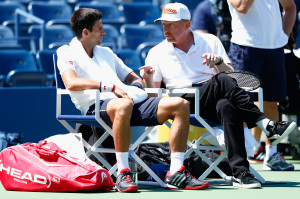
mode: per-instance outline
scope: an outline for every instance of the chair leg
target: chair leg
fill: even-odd
[[[117,169],[117,164],[116,164],[114,165],[113,165],[109,171],[108,171],[110,175],[115,175],[117,178],[117,171],[116,173]]]
[[[157,184],[161,186],[161,187],[165,187],[167,186],[152,170],[137,156],[134,152],[134,151],[138,146],[148,135],[154,127],[147,127],[143,134],[130,146],[129,151],[130,155],[135,159],[137,163],[143,167],[148,173],[151,177],[153,177],[156,182],[149,182],[145,181],[141,182],[141,181],[137,183],[148,185],[157,185]]]
[[[209,174],[213,170],[214,170],[225,180],[231,179],[232,178],[228,178],[228,176],[221,170],[216,166],[226,157],[227,153],[225,150],[213,163],[210,159],[209,159],[201,152],[199,150],[195,150],[196,153],[209,165],[210,165],[208,169],[197,179],[202,180],[204,180]]]
[[[254,169],[250,166],[249,167],[250,172],[263,184],[264,182],[265,184],[265,179]]]
[[[110,134],[106,131],[97,141],[93,146],[91,146],[87,143],[84,144],[88,150],[86,154],[88,156],[93,155],[110,171],[108,171],[110,175],[114,174],[116,177],[117,165],[118,164],[116,164],[112,166],[100,155],[99,156],[99,152],[110,153],[114,153],[115,149],[98,148],[105,140]],[[135,148],[143,141],[154,127],[147,127],[143,134],[131,145],[130,144],[129,152],[132,156],[137,162],[139,164],[148,172],[150,176],[154,178],[156,180],[156,184],[155,182],[149,182],[145,181],[141,183],[143,184],[148,185],[158,185],[162,187],[166,187],[167,185],[149,168],[134,152]]]
[[[142,135],[131,145],[130,146],[129,150],[133,150],[134,151],[136,147],[138,147],[139,144],[147,137],[150,132],[154,127],[154,126],[152,127],[146,127],[146,129]]]
[[[108,169],[111,169],[112,167],[98,152],[94,152],[93,153],[92,148],[95,147],[95,144],[92,146],[87,143],[84,139],[82,139],[84,147],[87,149],[86,156],[89,157],[92,155],[94,155],[103,165],[105,167]],[[117,175],[115,174],[114,174],[115,176]]]
[[[77,133],[75,129],[67,122],[63,120],[57,120],[71,133]]]
[[[132,156],[137,162],[139,164],[147,171],[149,175],[155,179],[158,184],[162,187],[167,187],[167,186],[152,170],[137,156],[132,150]],[[153,182],[150,182],[144,181],[140,183],[143,184],[148,185],[153,185]],[[137,182],[139,183],[141,182]]]

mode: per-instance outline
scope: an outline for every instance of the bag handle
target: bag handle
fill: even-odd
[[[36,151],[39,155],[48,157],[57,156],[59,152],[60,153],[67,153],[66,151],[58,147],[55,143],[51,142],[47,142],[46,140],[42,140],[34,147],[36,147]]]

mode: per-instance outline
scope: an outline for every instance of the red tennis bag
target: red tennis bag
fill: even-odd
[[[107,191],[111,190],[114,185],[113,180],[106,169],[103,168],[88,158],[81,160],[69,156],[66,151],[62,150],[55,143],[42,140],[38,144],[28,143],[10,147],[3,150],[0,154],[0,179],[3,186],[6,190],[27,191],[54,192],[81,191],[103,190]]]

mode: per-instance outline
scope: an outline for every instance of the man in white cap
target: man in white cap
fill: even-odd
[[[163,9],[161,18],[154,21],[162,21],[164,34],[166,39],[151,49],[147,56],[145,66],[140,68],[146,87],[160,87],[162,82],[166,84],[190,81],[191,82],[197,82],[209,79],[206,84],[200,87],[200,116],[206,119],[216,122],[221,123],[224,129],[224,134],[229,163],[234,177],[233,184],[235,186],[247,188],[255,188],[262,187],[260,183],[250,172],[245,147],[243,124],[244,120],[250,129],[257,126],[263,129],[268,137],[280,141],[285,137],[296,127],[295,123],[271,121],[263,114],[253,102],[251,98],[244,90],[239,87],[234,79],[221,72],[229,70],[233,70],[229,59],[220,40],[214,35],[202,33],[198,34],[191,30],[191,16],[189,10],[185,5],[178,3],[171,3],[166,5]],[[166,178],[166,184],[177,178],[177,171],[168,171]],[[194,96],[183,95],[182,97],[188,100],[193,106]],[[191,111],[195,110],[191,106]]]

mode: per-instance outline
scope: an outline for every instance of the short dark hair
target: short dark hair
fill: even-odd
[[[96,21],[102,18],[102,13],[99,11],[95,9],[89,8],[80,8],[74,12],[70,20],[70,25],[73,31],[78,39],[81,39],[82,35],[82,32],[84,28],[89,29],[87,30],[92,31],[92,29]]]

